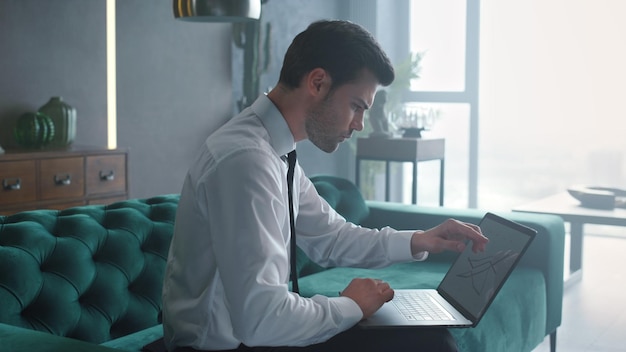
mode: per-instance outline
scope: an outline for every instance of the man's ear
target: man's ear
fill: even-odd
[[[331,78],[327,71],[321,68],[314,68],[307,76],[307,83],[306,81],[307,88],[310,94],[314,96],[326,96],[326,94],[329,90],[331,86],[332,82]]]

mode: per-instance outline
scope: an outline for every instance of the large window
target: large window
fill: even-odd
[[[422,134],[426,138],[446,138],[445,183],[445,205],[455,207],[475,206],[477,202],[478,134],[478,44],[479,0],[410,0],[409,5],[410,21],[410,52],[422,54],[420,77],[411,83],[411,90],[406,96],[406,101],[412,105],[420,105],[424,108],[436,111],[437,118],[429,129]],[[419,203],[437,205],[436,179],[437,175],[435,165],[423,167],[420,165],[418,184]],[[406,182],[410,182],[410,165],[406,165],[404,173]],[[404,200],[410,199],[410,193],[404,196]],[[434,172],[425,171],[430,167]],[[403,189],[410,190],[410,186]]]
[[[509,209],[523,203],[564,191],[572,185],[579,184],[626,188],[626,137],[626,106],[622,103],[626,78],[626,45],[622,37],[626,30],[622,15],[626,12],[626,1],[591,0],[562,2],[537,0],[515,1],[482,0],[481,13],[481,87],[479,207]]]
[[[358,14],[370,10],[376,20],[365,21],[381,40],[395,62],[405,57],[409,51],[424,53],[420,78],[411,84],[412,90],[404,96],[404,101],[438,111],[439,117],[425,137],[442,137],[446,139],[445,206],[507,210],[526,202],[563,191],[575,184],[626,188],[626,105],[621,103],[626,79],[626,45],[622,37],[626,30],[621,14],[626,13],[626,2],[609,0],[565,2],[536,0],[514,1],[482,0],[368,0],[364,7],[362,0],[353,0],[351,9]],[[437,162],[419,164],[418,204],[437,205]],[[403,171],[402,201],[410,201],[411,172],[408,163]]]
[[[626,188],[626,105],[621,103],[626,79],[626,45],[620,36],[626,32],[626,24],[619,15],[626,12],[626,1],[595,1],[559,2],[536,0],[517,1],[477,0],[405,0],[409,21],[402,25],[409,30],[410,51],[424,53],[420,78],[414,82],[404,100],[440,111],[439,118],[425,137],[444,137],[446,141],[446,206],[465,206],[507,210],[520,204],[563,191],[575,184]],[[436,205],[436,166],[420,166],[418,202]],[[404,194],[410,191],[410,170],[405,170]]]
[[[465,88],[465,66],[466,22],[466,0],[411,0],[410,7],[410,48],[412,52],[423,53],[421,64],[422,68],[420,78],[413,81],[410,88],[414,91],[446,91],[463,92]]]

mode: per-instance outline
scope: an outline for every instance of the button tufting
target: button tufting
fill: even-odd
[[[0,295],[3,312],[0,316],[0,323],[16,324],[96,343],[101,343],[113,337],[119,337],[158,323],[157,316],[161,308],[162,275],[172,234],[178,196],[172,195],[143,200],[132,200],[116,203],[110,206],[82,206],[61,211],[39,210],[0,217],[0,266],[12,275],[0,275]]]

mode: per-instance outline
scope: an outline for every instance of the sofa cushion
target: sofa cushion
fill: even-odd
[[[171,195],[142,200],[129,200],[106,206],[90,206],[71,208],[63,211],[39,210],[0,217],[0,301],[2,305],[0,312],[0,322],[91,342],[99,343],[159,324],[156,318],[161,309],[161,288],[167,253],[172,234],[178,196]]]
[[[106,341],[100,345],[126,351],[143,351],[145,350],[152,351],[154,350],[145,348],[148,344],[152,343],[165,352],[165,346],[163,340],[163,327],[161,323],[152,327],[112,340]]]
[[[433,288],[437,286],[443,277],[450,265],[449,263],[436,263],[414,262],[412,263],[401,263],[378,269],[352,268],[340,267],[329,269],[320,273],[302,278],[299,282],[300,288],[300,294],[306,297],[310,297],[316,294],[320,294],[331,297],[338,296],[338,292],[344,289],[350,282],[353,278],[373,278],[385,280],[395,289],[400,288]]]
[[[0,350],[10,352],[31,352],[33,351],[40,352],[119,352],[119,350],[74,339],[52,335],[51,334],[0,323]]]

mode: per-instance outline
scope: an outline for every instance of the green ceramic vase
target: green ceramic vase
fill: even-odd
[[[21,115],[18,119],[14,132],[17,143],[22,146],[28,148],[42,148],[48,145],[53,140],[55,133],[54,124],[51,118],[46,115],[39,112],[28,112]]]
[[[46,104],[39,108],[39,112],[43,113],[51,118],[55,127],[55,132],[54,137],[50,144],[53,147],[64,147],[69,145],[74,141],[76,133],[76,109],[63,101],[62,97],[52,97]]]

